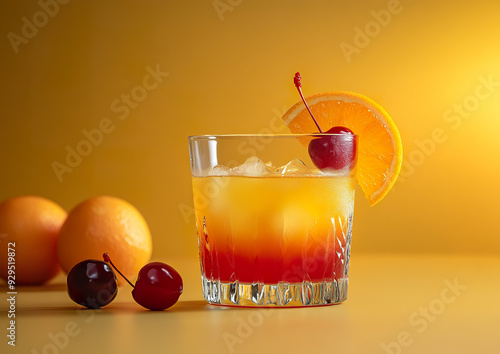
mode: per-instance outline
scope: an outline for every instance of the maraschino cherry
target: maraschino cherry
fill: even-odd
[[[324,136],[313,140],[309,143],[308,152],[315,166],[322,170],[329,169],[340,170],[352,164],[356,155],[356,143],[354,134],[350,129],[340,126],[334,126],[325,133],[330,134],[336,134],[338,135]]]
[[[133,287],[132,296],[136,302],[147,309],[160,311],[168,308],[175,304],[182,293],[183,289],[183,282],[181,277],[177,271],[167,264],[159,262],[153,262],[146,265],[140,270],[135,286],[115,267],[108,254],[104,252],[103,257],[106,262],[110,263],[113,268]]]
[[[312,140],[309,144],[308,151],[312,161],[316,167],[322,170],[332,169],[339,170],[351,165],[354,161],[356,154],[356,142],[354,134],[350,129],[342,126],[335,126],[324,132],[323,131],[315,118],[303,95],[301,87],[301,77],[298,71],[294,78],[294,83],[304,104],[318,129],[319,133],[332,134],[338,135],[326,135]]]

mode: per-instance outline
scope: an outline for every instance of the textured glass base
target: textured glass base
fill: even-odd
[[[202,275],[202,285],[204,298],[211,304],[229,306],[264,307],[300,307],[332,305],[342,302],[347,299],[348,278],[344,278],[337,281],[317,283],[307,282],[290,284],[282,282],[275,284],[265,284],[259,283],[247,284],[239,283],[238,281],[227,283],[209,280]]]

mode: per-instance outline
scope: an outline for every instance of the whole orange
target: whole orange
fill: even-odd
[[[61,227],[67,216],[66,211],[57,204],[45,198],[34,196],[20,196],[6,200],[0,204],[0,242],[2,254],[0,258],[0,277],[7,281],[9,260],[8,253],[9,247],[14,259],[10,258],[10,262],[15,261],[14,269],[10,267],[14,274],[15,285],[40,285],[54,277],[60,270],[57,254],[57,240]]]
[[[130,279],[137,277],[139,270],[149,261],[152,251],[152,242],[150,232],[145,220],[139,211],[129,203],[119,198],[108,196],[97,196],[84,201],[70,211],[66,220],[62,227],[58,240],[58,254],[60,265],[67,274],[75,264],[88,259],[102,260],[105,252],[109,254],[122,273]],[[123,280],[118,277],[119,283],[124,284]]]

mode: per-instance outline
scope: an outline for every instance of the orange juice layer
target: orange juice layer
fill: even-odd
[[[193,177],[193,189],[201,266],[205,277],[210,280],[219,280],[223,282],[233,282],[237,280],[243,283],[262,282],[268,284],[275,284],[281,281],[292,283],[306,281],[319,282],[342,278],[346,276],[345,266],[348,256],[354,201],[355,180],[353,176],[263,177],[223,176]]]

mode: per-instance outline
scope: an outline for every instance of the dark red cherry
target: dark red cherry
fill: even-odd
[[[113,268],[133,287],[132,296],[137,303],[146,308],[152,310],[163,310],[168,308],[175,304],[182,293],[183,289],[183,282],[181,277],[175,269],[165,263],[157,262],[153,262],[146,265],[140,270],[135,286],[115,267],[108,254],[104,252],[103,257],[106,262],[110,263]]]
[[[311,140],[309,144],[308,151],[312,161],[316,167],[322,170],[329,170],[327,169],[339,170],[352,165],[356,156],[356,149],[357,149],[355,136],[351,130],[345,127],[339,126],[335,126],[328,130],[325,134],[337,134],[335,135],[325,135]]]
[[[182,293],[183,289],[183,282],[181,277],[177,271],[167,264],[159,262],[153,262],[144,266],[140,271],[132,295],[136,302],[142,306],[151,310],[163,310],[168,308],[175,304]]]
[[[117,279],[113,270],[107,263],[97,260],[85,260],[75,265],[70,271],[67,277],[68,294],[73,301],[88,308],[96,309],[104,306],[110,303],[117,295]]]

